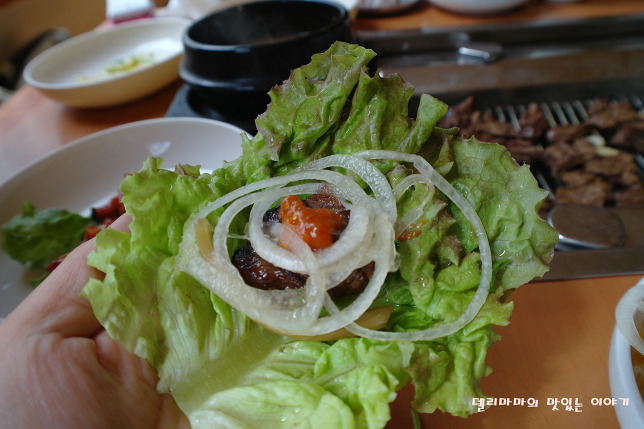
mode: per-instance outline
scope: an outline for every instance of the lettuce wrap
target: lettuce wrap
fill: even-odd
[[[546,272],[558,234],[537,213],[547,193],[539,188],[527,165],[519,166],[502,145],[459,138],[454,131],[435,127],[448,107],[429,95],[421,96],[416,119],[408,117],[408,104],[415,90],[398,76],[369,76],[367,65],[376,53],[356,45],[336,42],[328,51],[313,56],[310,63],[292,71],[290,78],[270,91],[271,105],[256,119],[257,135],[240,137],[243,155],[211,173],[201,173],[198,166],[181,165],[181,173],[163,168],[163,159],[149,157],[140,171],[126,177],[120,187],[126,209],[133,219],[128,233],[107,229],[97,236],[97,250],[89,256],[89,264],[105,273],[104,280],[91,279],[81,294],[91,302],[94,312],[111,337],[122,343],[129,351],[147,360],[159,374],[158,392],[170,392],[195,428],[383,428],[390,418],[390,404],[400,389],[411,382],[416,390],[412,407],[421,414],[440,410],[463,418],[476,411],[471,399],[484,397],[479,380],[492,372],[486,363],[486,352],[499,337],[493,327],[507,325],[514,305],[504,299],[517,287]],[[333,154],[351,154],[375,148],[421,155],[474,207],[484,225],[492,253],[493,277],[484,304],[473,319],[455,333],[430,341],[380,341],[357,337],[324,342],[296,340],[265,329],[202,285],[176,265],[184,230],[193,215],[207,203],[247,184],[288,173],[314,159]],[[438,191],[426,205],[413,238],[395,243],[401,262],[398,271],[389,273],[373,306],[394,306],[386,331],[409,332],[424,329],[456,319],[470,302],[480,280],[480,253],[469,223],[456,206]],[[393,183],[409,172],[386,161],[378,166]],[[421,189],[406,196],[397,209],[404,212],[423,198]]]

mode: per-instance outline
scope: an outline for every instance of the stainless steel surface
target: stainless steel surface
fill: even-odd
[[[548,121],[550,127],[555,127],[559,125],[573,125],[581,123],[589,118],[588,107],[594,101],[589,98],[587,99],[582,99],[546,102],[541,102],[539,107]],[[521,130],[517,119],[526,108],[525,104],[514,104],[516,105],[496,106],[487,109],[493,110],[498,119],[511,122],[516,130]],[[639,112],[644,113],[644,97],[638,94],[633,93],[630,88],[625,86],[620,90],[629,94],[615,98],[614,92],[611,96],[614,101],[627,101]],[[586,95],[590,95],[594,98],[599,98],[604,96],[604,94],[597,94],[591,89],[586,89]]]
[[[471,26],[456,28],[429,28],[401,31],[361,31],[356,34],[358,42],[377,51],[375,67],[380,69],[382,74],[398,73],[415,87],[417,93],[428,93],[440,98],[444,94],[462,93],[491,89],[518,88],[551,84],[627,78],[644,76],[644,14],[603,18],[544,20],[519,23]],[[463,54],[458,50],[472,44],[496,45],[500,52],[495,52],[494,59],[486,62]]]
[[[503,53],[503,48],[500,44],[489,42],[468,42],[458,47],[458,54],[462,56],[465,59],[477,60],[486,63],[490,63],[496,61]]]
[[[515,55],[524,54],[533,55],[543,52],[558,52],[576,50],[586,47],[615,47],[627,42],[641,44],[643,14],[633,14],[594,18],[545,19],[520,22],[481,24],[456,27],[426,27],[410,30],[359,30],[355,36],[361,44],[374,50],[381,56],[391,56],[420,53],[433,53],[453,51],[464,42],[494,42],[510,49]]]
[[[556,205],[548,214],[548,222],[559,232],[559,247],[564,249],[587,248],[612,248],[621,246],[624,242],[626,234],[625,226],[620,216],[612,209],[587,206],[565,203]],[[641,215],[644,220],[644,208]]]
[[[517,127],[522,111],[532,102],[539,103],[551,126],[581,123],[587,118],[586,109],[590,100],[600,98],[630,101],[636,109],[644,113],[644,14],[600,18],[545,20],[507,24],[477,25],[458,28],[427,28],[405,31],[362,31],[357,34],[358,42],[378,52],[375,67],[383,75],[397,73],[414,86],[417,95],[428,93],[450,104],[459,103],[470,95],[474,96],[476,110],[488,110]],[[605,218],[590,212],[564,226],[559,224],[560,234],[570,236],[560,244],[545,280],[555,280],[597,276],[644,273],[644,216],[641,208],[607,208]],[[542,176],[540,182],[544,188],[551,189],[547,178]],[[417,100],[415,96],[409,110],[413,113]],[[599,227],[597,233],[584,232]],[[644,158],[640,156],[639,162],[644,166]]]
[[[549,223],[557,229],[560,239],[549,271],[542,280],[561,280],[590,277],[615,275],[644,274],[644,206],[626,207],[594,207],[565,204],[553,206],[548,217]],[[558,98],[563,101],[540,102],[540,107],[551,127],[579,124],[589,118],[587,108],[595,95],[600,96],[614,95],[619,91],[630,96],[618,96],[617,100],[630,102],[638,111],[644,113],[644,97],[633,93],[642,89],[632,84],[630,80],[599,81],[593,85],[582,84],[543,87],[521,93],[513,98],[512,92],[506,93],[499,99],[499,91],[491,91],[482,97],[480,108],[490,111],[499,119],[513,124],[516,131],[520,130],[518,119],[529,102],[539,96],[543,99]],[[543,188],[552,191],[555,186],[535,169],[537,179]],[[639,166],[644,174],[644,158],[638,153]],[[492,101],[511,101],[515,104],[496,104]]]
[[[612,249],[593,249],[562,252],[557,252],[550,265],[550,270],[540,279],[535,279],[536,282],[541,281],[562,280],[619,275],[644,274],[644,247],[624,247]]]

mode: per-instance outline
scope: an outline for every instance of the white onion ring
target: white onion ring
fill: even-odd
[[[473,207],[420,156],[390,151],[368,151],[353,155],[333,155],[316,160],[288,174],[252,183],[236,190],[208,204],[195,215],[186,228],[177,260],[179,268],[190,274],[220,297],[258,323],[287,335],[319,335],[345,328],[361,336],[381,340],[429,340],[445,336],[455,332],[475,317],[487,297],[492,271],[491,253],[484,228]],[[395,223],[401,232],[422,216],[424,207],[433,195],[435,186],[458,206],[474,229],[481,255],[481,281],[467,309],[453,322],[417,332],[388,332],[366,329],[354,323],[371,305],[377,296],[388,273],[398,269],[398,256],[395,250]],[[339,239],[329,248],[313,252],[307,244],[286,226],[276,223],[268,234],[264,227],[263,215],[272,205],[285,196],[319,192],[324,183],[341,200],[350,213],[349,223]],[[276,266],[310,276],[302,290],[266,291],[247,286],[230,260],[227,244],[233,219],[248,206],[252,206],[247,236],[257,254]],[[339,310],[326,291],[340,282],[353,271],[372,261],[376,262],[374,272],[364,291],[346,308]],[[420,172],[404,178],[394,190],[382,172],[367,159],[393,160],[410,163]],[[214,211],[227,205],[214,230],[212,251],[203,258],[196,237],[196,223]],[[410,187],[418,182],[430,187],[429,196],[417,207],[397,220],[396,200]],[[339,167],[354,173],[367,184],[374,196],[369,195],[352,178],[326,168]],[[276,244],[277,234],[288,234],[288,249]],[[330,315],[320,317],[323,305]]]
[[[644,277],[634,286],[625,293],[617,304],[615,312],[616,318],[616,323],[621,334],[626,338],[630,345],[640,353],[644,355],[644,343],[638,329],[635,321],[635,317],[638,311],[644,312]]]
[[[308,184],[291,187],[281,188],[268,190],[263,200],[253,205],[249,221],[249,239],[255,250],[262,258],[275,265],[293,272],[306,273],[302,263],[290,252],[268,239],[262,228],[262,218],[271,205],[273,201],[291,195],[314,193],[319,190],[319,184]],[[339,240],[335,242],[333,247],[315,252],[321,266],[326,266],[339,263],[343,260],[352,259],[360,255],[355,252],[360,243],[359,238],[365,236],[369,230],[370,224],[370,219],[368,210],[361,206],[348,206],[351,215],[347,226]]]
[[[427,178],[419,174],[411,174],[400,181],[393,190],[397,202],[400,199],[406,190],[417,183],[421,183],[427,186],[430,190],[420,203],[412,208],[395,222],[395,227],[396,237],[398,237],[407,229],[414,224],[416,220],[422,217],[426,205],[431,199],[434,196],[435,188],[432,182]]]
[[[371,330],[353,323],[345,328],[357,335],[379,340],[406,340],[415,341],[422,340],[427,341],[443,337],[454,333],[474,319],[485,302],[492,277],[492,262],[491,251],[484,227],[478,215],[470,203],[422,157],[416,155],[389,151],[372,150],[355,154],[358,156],[371,159],[385,159],[406,161],[412,163],[419,173],[425,176],[459,208],[471,224],[475,232],[481,259],[481,278],[476,291],[466,310],[454,321],[441,325],[423,330],[406,332],[391,332]]]
[[[333,167],[343,167],[355,172],[369,185],[373,192],[376,199],[387,214],[391,223],[395,222],[397,216],[396,205],[396,200],[388,181],[384,175],[370,162],[362,158],[350,155],[332,155],[315,160],[301,168],[304,169],[321,169]]]
[[[394,264],[381,256],[376,259],[376,271],[385,273],[374,277],[365,290],[370,292],[355,300],[349,307],[335,315],[319,318],[328,281],[333,281],[329,288],[338,283],[353,271],[369,262],[366,258],[375,252],[369,250],[376,241],[374,237],[385,235],[388,227],[373,228],[376,218],[382,216],[373,201],[355,181],[342,174],[326,170],[302,170],[291,174],[254,183],[205,206],[192,220],[186,229],[180,248],[178,265],[227,302],[261,324],[285,334],[302,335],[313,335],[322,334],[336,330],[359,318],[368,309],[379,290],[389,269],[395,269]],[[293,252],[279,246],[265,233],[261,219],[266,210],[279,198],[292,194],[313,193],[320,189],[320,180],[330,184],[332,189],[348,202],[345,207],[350,210],[350,220],[341,238],[330,247],[314,254],[307,245],[307,253],[300,248]],[[261,291],[246,285],[229,259],[227,244],[229,227],[235,216],[249,205],[253,205],[248,231],[249,238],[258,254],[274,264],[309,276],[304,292],[295,290],[277,291]],[[229,203],[218,221],[213,234],[213,250],[203,259],[197,243],[195,229],[196,222]],[[315,181],[319,184],[284,186],[302,180]],[[396,258],[391,239],[391,251],[384,252],[393,262]],[[213,277],[213,272],[219,270],[224,274]],[[358,160],[360,165],[364,165],[364,160]],[[229,283],[222,285],[222,280]]]

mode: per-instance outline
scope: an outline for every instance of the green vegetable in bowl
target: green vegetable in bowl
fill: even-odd
[[[74,249],[83,239],[87,226],[91,224],[92,220],[75,213],[70,212],[64,209],[50,208],[41,210],[34,207],[29,201],[23,203],[23,212],[3,224],[1,229],[3,237],[2,244],[3,250],[13,259],[36,268],[44,270],[55,260]],[[33,284],[38,284],[44,277],[33,280]]]
[[[537,213],[547,193],[539,188],[527,165],[519,166],[502,145],[458,138],[453,131],[435,127],[447,106],[430,96],[422,96],[416,119],[408,117],[408,104],[414,89],[399,77],[369,76],[366,65],[376,54],[355,44],[336,43],[326,52],[313,56],[311,63],[293,71],[290,78],[270,92],[272,102],[256,122],[258,133],[252,138],[241,136],[243,156],[208,174],[200,174],[198,166],[182,166],[183,175],[162,168],[163,159],[148,158],[141,171],[125,178],[121,186],[125,208],[132,217],[129,234],[107,229],[97,236],[97,251],[90,255],[89,264],[106,273],[104,280],[91,279],[82,292],[108,333],[132,352],[148,360],[159,373],[158,391],[171,393],[194,427],[257,428],[383,428],[390,418],[389,405],[407,382],[415,386],[414,410],[425,414],[439,410],[464,417],[476,411],[471,399],[484,396],[479,383],[491,370],[485,363],[486,352],[499,337],[492,328],[508,324],[513,305],[504,299],[513,289],[546,272],[558,234]],[[385,265],[384,273],[368,300],[332,300],[323,292],[335,274],[318,256],[301,256],[304,264],[313,267],[305,291],[250,291],[229,267],[226,257],[245,243],[258,226],[253,209],[227,215],[239,195],[252,202],[256,191],[295,178],[301,194],[310,192],[307,169],[314,165],[334,184],[331,188],[357,215],[366,205],[379,226],[360,236],[360,224],[346,227],[367,242],[366,253]],[[282,335],[277,327],[289,327],[281,317],[293,317],[293,330],[328,331],[347,315],[346,328],[358,336],[326,341],[305,340],[301,335]],[[393,307],[387,325],[376,331],[357,326],[353,309]],[[414,215],[386,242],[388,232],[410,213]],[[383,238],[391,258],[382,258],[375,250]],[[239,301],[245,296],[256,296],[267,305]],[[218,240],[220,222],[225,224],[223,246]],[[201,233],[211,239],[212,249],[202,243]],[[348,166],[366,174],[353,175]],[[348,168],[335,168],[338,159]],[[424,335],[446,330],[443,336]]]

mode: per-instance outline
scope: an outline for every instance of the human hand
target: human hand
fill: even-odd
[[[90,277],[100,278],[101,273],[87,265],[87,256],[95,247],[95,239],[84,243],[68,255],[64,260],[0,325],[0,428],[137,428],[189,428],[188,420],[178,407],[171,395],[156,393],[157,375],[146,361],[127,352],[121,344],[111,339],[96,319],[88,301],[79,294]],[[110,226],[125,232],[131,219],[125,214]]]

